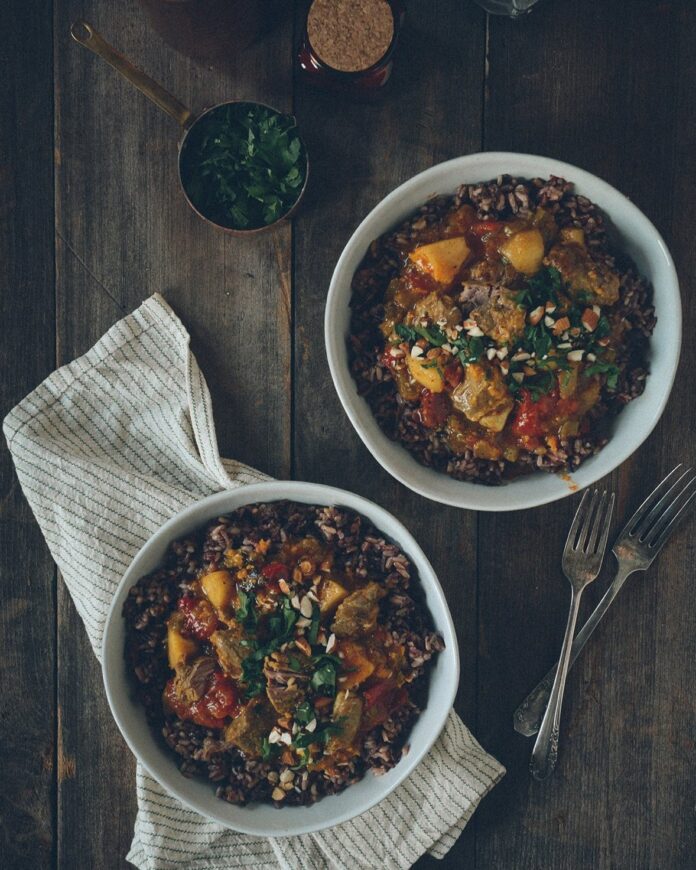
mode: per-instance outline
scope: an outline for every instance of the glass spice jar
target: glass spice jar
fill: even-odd
[[[405,12],[403,4],[400,0],[313,0],[308,9],[304,31],[297,58],[302,77],[308,83],[328,90],[368,97],[374,96],[387,84],[392,72],[393,58]]]

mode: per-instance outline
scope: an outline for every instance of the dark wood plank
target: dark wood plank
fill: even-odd
[[[80,16],[91,22],[109,40],[184,101],[197,108],[229,98],[256,98],[286,110],[291,109],[290,20],[282,20],[261,43],[233,58],[225,71],[193,63],[164,45],[146,25],[140,5],[59,0],[56,22],[57,155],[58,315],[59,359],[62,363],[87,350],[112,323],[156,290],[166,296],[191,332],[194,350],[211,387],[222,454],[245,460],[277,476],[290,475],[290,344],[289,299],[290,227],[250,241],[230,238],[203,223],[191,212],[179,192],[176,168],[177,126],[102,62],[69,39],[69,22]],[[111,718],[103,694],[100,673],[66,590],[61,586],[59,612],[59,656],[60,746],[72,774],[59,784],[59,864],[68,867],[121,867],[131,840],[135,812],[134,763]]]
[[[14,1],[4,9],[5,19],[0,55],[4,74],[0,97],[0,209],[0,321],[4,327],[0,350],[1,391],[0,412],[1,418],[52,370],[54,362],[53,231],[52,227],[53,183],[51,167],[53,146],[52,27],[47,8]],[[48,867],[54,854],[55,828],[55,777],[56,757],[54,737],[55,705],[55,570],[49,552],[19,487],[4,441],[0,456],[0,632],[2,697],[0,701],[0,759],[3,786],[0,801],[0,852],[6,868]]]
[[[370,209],[393,188],[416,173],[445,159],[480,149],[485,17],[475,5],[455,2],[440,2],[435,16],[429,3],[410,3],[392,82],[380,102],[368,105],[326,95],[304,86],[297,88],[296,112],[312,156],[312,175],[307,203],[295,222],[295,477],[338,485],[372,498],[398,516],[413,532],[438,571],[456,620],[463,667],[457,708],[470,724],[475,716],[476,548],[476,515],[448,509],[422,499],[391,479],[369,455],[350,425],[333,389],[325,359],[323,332],[324,303],[333,267],[351,232]],[[444,866],[472,866],[474,833],[470,827]]]
[[[532,744],[511,731],[511,712],[558,654],[568,603],[568,588],[558,569],[562,544],[577,499],[525,513],[480,517],[479,558],[480,573],[479,734],[509,768],[508,776],[478,813],[477,865],[481,867],[691,867],[696,846],[689,795],[696,773],[690,735],[694,735],[694,672],[683,665],[694,656],[694,619],[688,585],[694,562],[693,530],[684,530],[647,576],[633,578],[569,678],[559,769],[549,784],[532,783],[526,769]],[[546,3],[520,24],[491,18],[485,130],[486,147],[542,153],[573,162],[607,179],[634,199],[664,234],[682,275],[687,337],[696,323],[693,293],[694,252],[690,239],[695,216],[690,192],[694,181],[693,146],[696,130],[689,105],[696,77],[693,49],[696,25],[693,6],[686,2],[625,4],[617,2]],[[676,461],[694,462],[695,450],[684,429],[685,420],[694,420],[696,404],[689,374],[695,362],[693,343],[687,339],[676,385],[664,418],[643,447],[608,480],[619,492],[619,516],[625,516]]]

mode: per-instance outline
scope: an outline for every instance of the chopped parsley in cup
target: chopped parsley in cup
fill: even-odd
[[[304,146],[297,132],[294,118],[259,104],[244,102],[224,104],[215,108],[199,119],[185,141],[180,158],[182,184],[191,203],[206,218],[223,227],[238,230],[252,230],[268,226],[288,214],[301,196],[307,174],[307,158]]]

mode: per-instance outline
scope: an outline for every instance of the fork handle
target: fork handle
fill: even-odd
[[[530,761],[530,772],[535,779],[543,780],[549,777],[555,767],[557,759],[561,712],[566,679],[569,666],[573,640],[579,609],[582,592],[582,587],[577,588],[573,586],[569,615],[557,670],[551,691],[550,699],[539,730]]]
[[[539,731],[544,712],[548,704],[557,668],[557,664],[552,667],[541,681],[529,694],[516,710],[513,717],[514,730],[525,736],[532,736]],[[620,564],[615,577],[602,598],[573,641],[569,663],[569,669],[608,610],[629,575],[638,569],[630,569]]]

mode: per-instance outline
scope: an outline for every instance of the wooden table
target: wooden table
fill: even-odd
[[[606,483],[618,491],[618,515],[623,517],[676,461],[696,462],[695,422],[696,220],[695,173],[696,6],[688,0],[553,0],[521,22],[488,17],[471,1],[411,2],[391,90],[378,105],[362,105],[308,91],[293,79],[293,57],[302,11],[284,16],[258,45],[232,59],[225,73],[195,64],[166,47],[146,26],[134,1],[62,0],[41,4],[11,0],[3,18],[0,159],[3,414],[56,367],[85,352],[113,323],[155,291],[162,291],[186,324],[212,391],[222,455],[237,457],[273,475],[342,485],[379,501],[411,527],[441,575],[460,635],[462,672],[457,708],[484,746],[508,767],[508,775],[481,807],[446,862],[418,865],[447,868],[685,868],[695,866],[696,635],[694,526],[683,529],[649,574],[633,579],[569,677],[559,769],[548,784],[532,782],[526,770],[531,743],[512,732],[511,711],[558,654],[569,593],[558,569],[562,545],[577,498],[527,512],[479,514],[436,506],[393,481],[366,452],[339,405],[326,366],[321,323],[332,266],[357,222],[394,186],[438,161],[487,148],[547,154],[583,166],[623,190],[652,218],[672,250],[682,282],[686,324],[682,363],[666,413],[650,439]],[[7,451],[2,451],[1,749],[3,760],[0,862],[5,867],[115,868],[124,866],[135,814],[134,762],[108,712],[98,667],[75,611],[17,483]],[[305,206],[291,227],[249,241],[227,238],[193,216],[177,190],[175,125],[101,62],[69,40],[69,23],[82,16],[185,102],[197,107],[227,98],[253,97],[297,114],[312,155],[312,178]],[[586,608],[602,592],[593,587]]]

